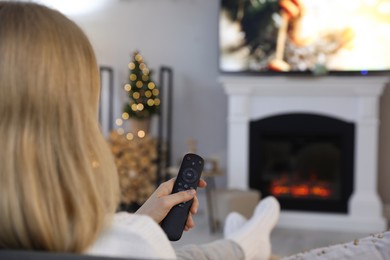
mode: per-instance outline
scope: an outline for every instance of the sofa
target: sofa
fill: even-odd
[[[38,251],[16,250],[12,250],[2,249],[0,252],[0,260],[123,260],[123,258],[102,257],[98,256],[82,255],[78,254],[66,253],[58,253]],[[130,260],[132,258],[126,258]]]
[[[390,231],[374,234],[373,234],[364,238],[354,240],[347,243],[338,244],[326,247],[318,248],[285,257],[280,257],[274,254],[270,260],[298,260],[296,259],[303,260],[390,260]],[[17,260],[21,259],[26,260],[123,260],[124,258],[103,257],[65,253],[57,253],[34,251],[12,250],[4,250],[0,250],[0,260]]]

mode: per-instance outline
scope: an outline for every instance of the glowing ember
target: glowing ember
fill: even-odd
[[[295,185],[291,187],[291,193],[293,197],[306,197],[310,195],[310,188],[306,185]]]
[[[279,197],[284,196],[282,197],[289,196],[299,198],[305,198],[309,197],[320,198],[330,198],[333,194],[330,183],[322,181],[315,181],[316,178],[313,178],[309,181],[292,181],[284,176],[279,179],[272,181],[270,187],[270,191],[272,195]]]

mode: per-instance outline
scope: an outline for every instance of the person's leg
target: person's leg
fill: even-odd
[[[207,244],[198,245],[192,244],[194,245],[187,245],[175,250],[176,251],[177,259],[182,260],[212,260],[210,259],[216,260],[220,260],[218,259],[224,260],[226,259],[243,260],[245,259],[245,255],[242,249],[238,244],[233,241],[225,239],[221,239]]]
[[[332,245],[332,246],[325,247],[313,249],[306,252],[299,253],[294,255],[282,258],[282,260],[289,260],[300,259],[304,260],[308,259],[313,260],[328,259],[359,260],[390,260],[390,232],[385,232],[383,233],[376,234],[360,239],[356,239],[348,243]]]
[[[277,221],[279,216],[280,208],[279,204],[274,197],[268,197],[260,201],[256,208],[252,217],[247,221],[237,213],[230,213],[226,222],[224,231],[225,239],[216,241],[210,244],[198,245],[191,245],[175,250],[179,259],[210,259],[245,259],[268,260],[271,256],[270,233]]]
[[[373,260],[390,260],[390,231],[376,234],[363,238],[352,241],[351,242],[313,249],[304,252],[281,258],[281,260],[293,260],[297,259],[306,260],[334,259],[355,260],[364,260],[368,259]],[[224,233],[226,237],[238,230],[241,229],[247,220],[244,216],[236,212],[232,212],[227,216],[225,223]]]
[[[244,216],[237,212],[232,212],[228,214],[225,220],[223,232],[225,238],[229,236],[233,233],[237,231],[242,228],[247,221],[248,221]]]
[[[242,247],[245,255],[245,259],[254,259],[258,260],[267,259],[271,256],[271,249],[270,236],[271,232],[278,220],[280,212],[280,206],[277,200],[273,197],[269,196],[259,202],[255,209],[252,217],[240,228],[234,231],[230,234],[228,234],[226,238],[234,241]],[[236,221],[236,224],[242,222],[242,221]],[[228,230],[228,226],[224,228]],[[225,223],[228,225],[229,222]]]

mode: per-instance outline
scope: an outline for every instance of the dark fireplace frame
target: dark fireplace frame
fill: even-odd
[[[342,120],[320,114],[300,113],[289,113],[287,114],[277,115],[253,121],[250,122],[249,129],[249,183],[249,187],[260,191],[263,197],[270,195],[261,179],[262,176],[258,169],[262,169],[263,160],[262,162],[261,147],[264,136],[272,134],[289,135],[303,135],[314,136],[318,135],[327,136],[340,136],[341,140],[341,145],[340,149],[342,154],[341,169],[342,175],[340,179],[341,183],[340,198],[336,200],[289,198],[278,197],[282,210],[291,210],[317,212],[342,213],[348,213],[348,201],[353,191],[354,177],[355,137],[355,124]]]

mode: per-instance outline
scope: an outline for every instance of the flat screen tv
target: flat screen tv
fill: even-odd
[[[219,67],[221,72],[234,73],[265,73],[276,74],[283,73],[302,74],[306,73],[361,74],[382,74],[390,70],[390,0],[221,0],[221,4],[219,16]]]

